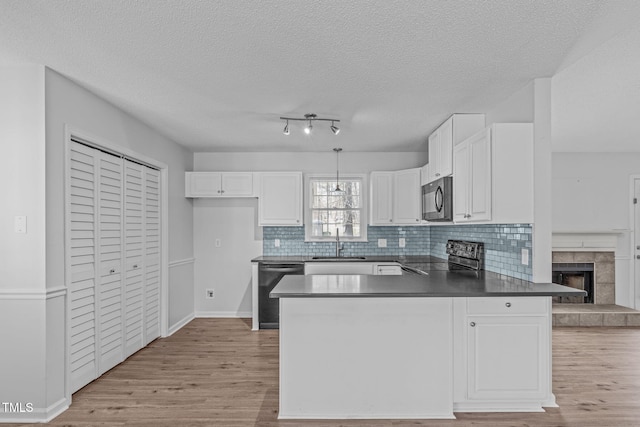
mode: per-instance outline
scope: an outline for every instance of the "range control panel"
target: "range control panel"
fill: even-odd
[[[483,246],[483,242],[474,242],[455,240],[449,240],[446,245],[446,253],[450,255],[454,255],[459,257],[475,259],[481,258],[480,257]]]

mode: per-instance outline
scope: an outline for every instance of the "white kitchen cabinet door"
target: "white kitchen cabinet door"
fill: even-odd
[[[259,226],[302,226],[303,222],[302,217],[303,213],[302,206],[302,172],[264,172],[260,173],[259,196],[258,194],[259,215]]]
[[[549,337],[548,318],[541,316],[467,316],[467,335],[468,357],[467,361],[468,400],[525,401],[533,399],[545,400],[548,396],[549,390]]]
[[[467,220],[468,208],[470,171],[469,160],[469,145],[464,143],[454,147],[453,156],[453,220],[456,222],[463,222]]]
[[[491,133],[490,129],[469,140],[469,155],[470,169],[469,192],[468,221],[486,221],[491,220],[492,204],[492,191],[491,180],[492,176],[491,151]]]
[[[253,173],[249,172],[223,172],[221,175],[221,197],[250,197],[254,196],[253,185]]]
[[[440,177],[440,173],[441,167],[440,163],[442,155],[440,154],[441,148],[440,144],[441,138],[441,133],[439,128],[431,134],[428,138],[428,151],[429,165],[428,172],[427,183],[434,181]]]
[[[144,344],[147,344],[160,336],[160,308],[161,260],[160,199],[160,172],[156,170],[146,167],[144,171],[144,269]]]
[[[254,197],[253,182],[253,172],[185,172],[185,191],[186,197]]]
[[[400,224],[418,225],[421,221],[421,201],[420,168],[415,168],[394,172],[393,181],[393,223]]]
[[[393,210],[394,206],[393,197],[393,192],[394,188],[393,184],[394,172],[380,171],[371,172],[371,180],[370,225],[391,225],[393,222]]]
[[[485,127],[485,119],[484,114],[454,114],[438,127],[428,138],[429,164],[428,173],[422,185],[453,174],[453,148],[458,144]]]
[[[454,187],[453,201],[454,221],[458,222],[491,221],[492,203],[492,193],[491,180],[492,176],[491,163],[491,134],[490,129],[486,129],[463,142],[454,148],[454,177],[453,181]]]

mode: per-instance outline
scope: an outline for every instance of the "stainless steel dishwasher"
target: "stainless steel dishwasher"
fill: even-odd
[[[271,263],[261,262],[259,265],[259,271],[258,275],[259,281],[259,329],[275,329],[279,328],[279,299],[275,298],[269,298],[269,294],[284,276],[288,274],[299,275],[304,275],[304,262],[287,262]]]

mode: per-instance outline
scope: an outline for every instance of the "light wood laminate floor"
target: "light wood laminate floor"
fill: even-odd
[[[51,422],[52,426],[270,426],[357,426],[361,427],[398,426],[458,426],[462,427],[541,426],[598,426],[640,426],[640,328],[559,328],[553,330],[553,389],[561,408],[550,408],[544,413],[457,413],[458,420],[396,420],[278,421],[278,332],[273,330],[251,332],[248,319],[196,319],[169,338],[156,341],[75,394],[70,408]]]

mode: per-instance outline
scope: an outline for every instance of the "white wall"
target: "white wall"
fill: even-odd
[[[631,231],[630,204],[630,175],[640,175],[640,153],[552,153],[552,220],[554,232],[591,233],[611,232],[616,234],[617,238],[615,275],[616,279],[616,304],[634,308],[634,287],[632,270],[633,256],[631,249],[634,237]]]
[[[262,228],[257,226],[257,198],[245,199],[199,199],[194,201],[194,251],[196,259],[195,268],[195,308],[197,316],[228,316],[251,317],[251,269],[250,260],[262,254]],[[295,170],[307,173],[336,173],[336,155],[333,151],[318,153],[314,152],[258,153],[195,153],[194,158],[194,171],[276,171]],[[394,170],[422,166],[427,160],[427,153],[393,153],[343,152],[340,156],[340,173],[367,173],[373,170]],[[214,289],[215,299],[205,299],[205,289]],[[215,239],[220,239],[221,247],[215,247]]]
[[[0,159],[0,252],[0,289],[45,289],[45,159],[44,68],[35,66],[0,67],[0,137],[2,152]],[[14,217],[19,215],[27,216],[27,234],[18,234],[14,233]]]
[[[129,150],[151,158],[168,165],[169,173],[169,211],[168,215],[169,241],[169,262],[193,258],[193,225],[192,202],[184,198],[184,171],[192,168],[193,155],[183,147],[163,136],[131,116],[52,70],[46,69],[46,121],[47,157],[47,280],[50,287],[64,284],[64,254],[62,250],[64,242],[64,167],[63,163],[65,138],[64,128],[66,124]],[[193,285],[188,273],[183,278],[170,273],[170,285],[169,318],[175,322],[193,313]]]
[[[47,324],[45,230],[45,77],[44,68],[39,66],[0,67],[0,138],[2,150],[0,163],[0,326],[0,402],[21,403],[33,403],[34,413],[27,414],[4,414],[4,407],[0,407],[0,421],[43,418],[47,409],[56,400],[65,397],[59,375],[54,371],[48,371],[46,364],[47,342]],[[27,234],[14,233],[14,218],[17,214],[27,216]],[[55,385],[49,387],[45,380],[49,372]],[[53,354],[54,360],[60,361],[61,351]]]

